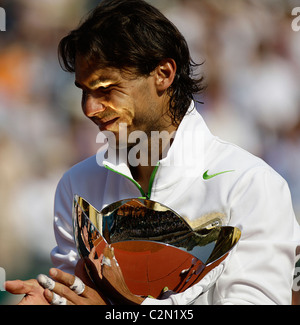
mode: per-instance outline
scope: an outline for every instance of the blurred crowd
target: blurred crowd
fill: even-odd
[[[59,40],[78,24],[83,15],[97,4],[98,0],[1,0],[0,5],[6,12],[6,32],[0,32],[0,259],[0,266],[6,270],[8,279],[25,278],[36,275],[38,269],[45,268],[45,273],[51,264],[49,254],[55,243],[52,226],[54,192],[57,184],[64,171],[81,160],[96,153],[98,149],[96,141],[97,127],[83,117],[80,106],[81,92],[74,87],[74,76],[62,71],[57,60],[57,47]],[[265,160],[287,180],[291,190],[295,212],[300,220],[300,56],[300,32],[292,31],[292,8],[299,6],[298,1],[288,0],[149,0],[172,20],[187,39],[195,63],[203,63],[195,73],[205,74],[207,86],[206,92],[197,99],[205,104],[199,104],[198,108],[213,133],[226,140],[233,142]]]

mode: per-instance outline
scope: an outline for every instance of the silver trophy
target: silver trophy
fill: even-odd
[[[100,256],[108,243],[112,246],[117,260],[120,266],[127,285],[131,292],[137,295],[159,297],[163,288],[167,287],[171,290],[178,293],[183,291],[200,281],[207,273],[222,262],[240,239],[241,232],[238,228],[226,226],[204,227],[197,229],[192,229],[188,222],[174,211],[160,203],[140,198],[127,199],[112,203],[104,208],[100,212],[96,209],[83,198],[75,195],[74,199],[73,212],[74,237],[79,254],[83,258],[89,256],[91,249],[95,247],[96,255]]]

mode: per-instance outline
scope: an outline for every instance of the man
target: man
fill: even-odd
[[[112,288],[116,289],[124,299],[123,303],[151,304],[290,304],[296,251],[300,238],[300,231],[293,212],[289,190],[285,181],[264,162],[234,145],[220,140],[211,134],[194,105],[193,94],[203,90],[202,81],[191,78],[193,65],[186,42],[176,28],[157,10],[142,0],[104,0],[79,27],[61,41],[59,51],[63,66],[67,71],[75,72],[75,85],[82,90],[82,106],[84,114],[99,126],[101,132],[110,132],[116,137],[112,147],[118,152],[113,159],[105,159],[104,155],[99,154],[78,164],[65,174],[59,183],[56,194],[54,222],[57,246],[52,252],[52,260],[57,269],[50,269],[50,275],[57,283],[48,285],[45,291],[35,280],[9,282],[6,287],[10,292],[27,294],[21,303],[32,303],[105,304]],[[137,297],[129,291],[109,246],[104,251],[100,266],[92,259],[86,262],[92,271],[96,285],[90,283],[83,271],[83,261],[79,259],[73,238],[72,219],[73,198],[76,193],[84,198],[99,210],[110,203],[123,199],[143,196],[166,205],[188,220],[191,225],[226,225],[238,227],[242,232],[241,240],[226,264],[209,273],[205,279],[179,295],[174,294],[163,300]],[[146,136],[140,144],[140,156],[137,164],[130,163],[129,155],[138,143],[132,135],[138,131]],[[83,293],[74,292],[74,279],[75,266],[77,274],[86,284]],[[162,139],[162,146],[152,140],[158,133]],[[155,147],[159,149],[155,160],[152,155]]]

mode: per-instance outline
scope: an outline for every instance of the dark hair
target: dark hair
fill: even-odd
[[[65,71],[75,72],[75,62],[77,54],[85,56],[88,61],[92,61],[100,68],[108,67],[117,68],[121,70],[133,68],[137,75],[149,75],[164,59],[171,58],[175,60],[177,67],[176,75],[173,83],[168,90],[170,97],[169,108],[174,124],[180,123],[189,106],[194,94],[203,90],[202,84],[203,78],[193,80],[193,69],[196,65],[191,59],[188,47],[185,39],[175,26],[158,10],[143,0],[104,0],[92,11],[84,22],[75,30],[61,40],[59,47],[60,64]]]

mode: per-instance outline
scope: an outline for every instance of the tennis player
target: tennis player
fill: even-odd
[[[108,144],[117,153],[108,157],[102,152],[78,164],[65,173],[58,185],[55,200],[54,228],[57,244],[51,254],[55,268],[50,270],[50,277],[39,276],[38,280],[6,282],[6,289],[12,293],[25,294],[21,304],[108,304],[114,291],[118,293],[121,303],[144,304],[200,304],[204,305],[221,304],[291,304],[292,284],[296,253],[300,238],[300,231],[293,211],[290,192],[286,181],[263,161],[233,144],[223,141],[211,134],[203,119],[195,107],[194,94],[203,90],[203,80],[194,78],[193,73],[194,66],[185,40],[176,27],[154,7],[141,0],[103,0],[78,28],[62,39],[59,46],[60,59],[64,69],[75,74],[75,85],[82,90],[82,108],[85,115],[98,126],[101,132],[113,134],[114,141]],[[143,197],[159,202],[169,207],[188,220],[192,226],[203,226],[226,225],[238,227],[242,233],[239,244],[228,260],[210,273],[200,282],[184,292],[160,299],[137,297],[129,291],[111,247],[106,247],[98,263],[91,257],[89,262],[95,282],[91,283],[84,272],[84,261],[80,260],[74,242],[72,222],[72,207],[74,194],[80,195],[99,210],[113,202],[128,198]],[[160,138],[161,146],[154,141],[155,137]]]

